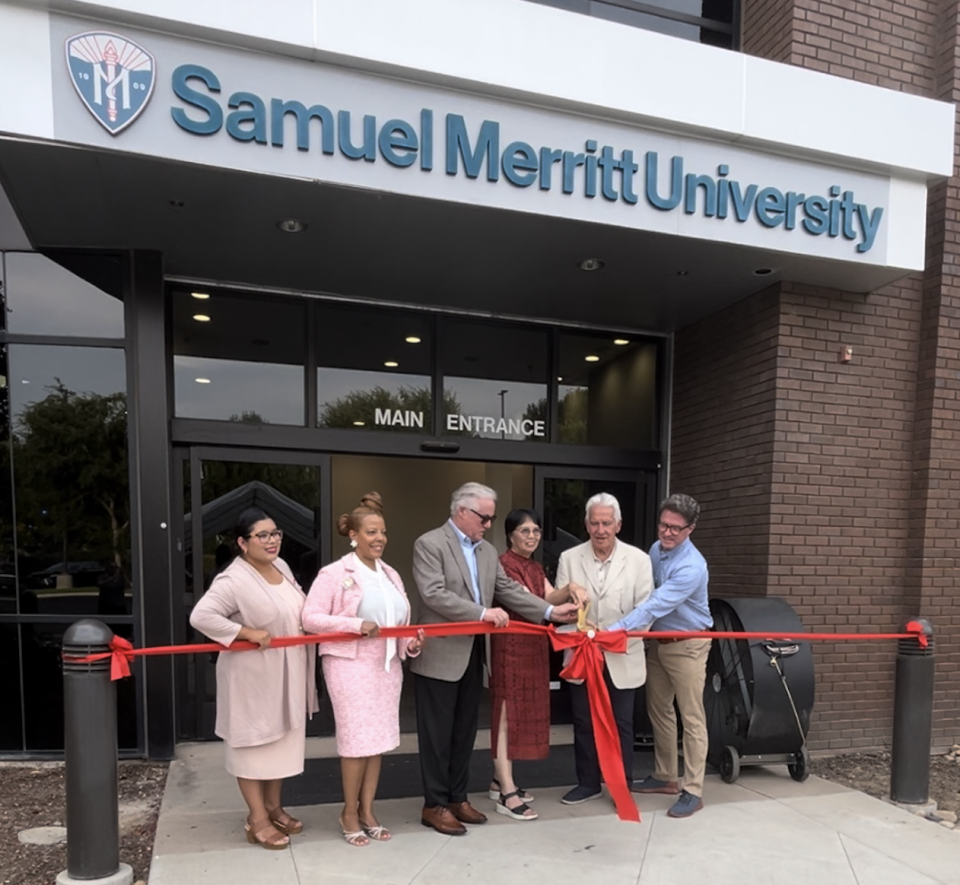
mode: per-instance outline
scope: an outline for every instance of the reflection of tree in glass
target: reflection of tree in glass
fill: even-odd
[[[228,420],[234,422],[258,425],[268,424],[268,421],[256,411],[245,411],[240,414],[232,414]]]
[[[317,426],[335,428],[350,428],[361,425],[370,428],[388,426],[396,430],[430,433],[432,414],[431,392],[428,388],[403,385],[395,392],[378,385],[368,390],[352,391],[346,395],[321,406]],[[461,408],[455,395],[450,391],[444,393],[444,406],[447,413],[460,414]],[[395,416],[399,413],[401,421],[377,422],[378,411],[382,419],[385,415]],[[423,427],[417,422],[408,420],[407,415],[422,415]]]
[[[558,402],[558,438],[561,443],[574,444],[587,444],[587,388],[570,388]],[[547,409],[546,399],[542,398],[535,403],[530,404],[524,412],[525,419],[546,421]]]
[[[122,567],[122,552],[128,547],[129,503],[127,455],[127,414],[125,393],[102,394],[73,392],[58,379],[44,399],[24,407],[17,419],[13,447],[19,548],[28,552],[60,546],[62,561],[111,558]]]

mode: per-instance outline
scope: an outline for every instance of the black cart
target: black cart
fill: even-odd
[[[814,672],[810,644],[791,640],[806,632],[794,610],[783,600],[770,597],[711,599],[710,606],[716,631],[787,633],[789,640],[715,638],[709,654],[704,695],[709,741],[708,760],[728,783],[734,783],[744,765],[786,764],[792,779],[803,782],[809,774],[809,758],[805,742],[814,701]]]

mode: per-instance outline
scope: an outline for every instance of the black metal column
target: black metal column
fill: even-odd
[[[162,256],[157,252],[135,251],[128,254],[127,286],[124,295],[128,352],[128,392],[131,451],[131,532],[135,579],[139,591],[140,644],[146,646],[171,644],[174,640],[173,622],[171,529],[170,508],[171,494],[170,397],[172,369],[167,354],[168,313],[164,295]],[[147,657],[143,664],[146,752],[151,759],[173,758],[176,730],[174,665],[172,657]]]
[[[925,804],[929,798],[929,782],[935,664],[933,628],[927,620],[915,619],[912,623],[919,623],[927,640],[925,647],[915,639],[899,640],[896,662],[893,737],[891,756],[891,800],[911,804]]]
[[[120,868],[119,847],[116,690],[110,676],[110,658],[92,663],[75,663],[65,660],[63,668],[64,688],[64,735],[66,790],[67,874],[74,879],[99,879],[115,875]],[[84,619],[72,624],[63,635],[64,654],[79,657],[108,651],[114,633],[98,620]]]

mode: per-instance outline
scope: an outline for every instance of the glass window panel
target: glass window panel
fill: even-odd
[[[729,25],[734,21],[735,0],[638,0],[637,5],[663,9],[662,15],[649,11],[641,11],[601,0],[530,0],[539,4],[608,20],[634,27],[728,48],[733,47],[733,35],[707,27],[677,21],[669,17],[671,13],[698,17],[722,25]]]
[[[180,417],[294,425],[304,425],[305,303],[269,297],[256,298],[203,291],[192,292],[179,290],[173,293],[173,327],[175,414]]]
[[[0,614],[15,614],[18,609],[18,598],[15,553],[15,527],[12,492],[10,418],[7,346],[0,343]]]
[[[373,309],[358,310],[321,306],[317,310],[318,396],[318,426],[430,434],[432,427],[432,391],[431,382],[432,320],[419,314]]]
[[[0,695],[3,699],[3,714],[0,718],[0,752],[19,751],[23,750],[23,730],[21,683],[19,627],[11,623],[0,623]]]
[[[442,359],[444,379],[444,416],[443,431],[445,435],[517,440],[547,440],[547,424],[548,333],[541,329],[458,320],[443,320]]]
[[[657,367],[658,347],[657,342],[610,334],[565,334],[560,336],[558,404],[558,438],[561,443],[612,446],[636,449],[655,449],[657,445]]]
[[[105,616],[131,613],[130,564],[129,503],[124,350],[116,349],[9,344],[8,352],[13,474],[16,508],[16,578],[20,613]]]
[[[122,338],[124,334],[124,317],[122,301],[88,282],[41,254],[8,252],[5,257],[6,271],[6,327],[9,332],[19,333]],[[109,258],[102,258],[105,263],[117,260]]]
[[[58,751],[63,749],[63,679],[61,665],[62,638],[70,622],[21,624],[21,633],[24,699],[24,714],[27,751]],[[137,750],[137,725],[136,684],[140,671],[139,666],[132,666],[132,677],[115,682],[117,693],[117,727],[118,749]],[[130,638],[130,625],[111,625],[115,633]]]

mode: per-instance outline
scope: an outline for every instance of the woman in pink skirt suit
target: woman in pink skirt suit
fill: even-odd
[[[248,810],[245,832],[248,841],[270,850],[287,849],[290,835],[302,832],[302,823],[284,811],[280,800],[283,779],[302,773],[304,766],[306,719],[318,709],[312,656],[304,646],[270,648],[272,638],[299,634],[304,595],[287,565],[279,556],[283,533],[264,511],[251,507],[240,514],[235,528],[239,554],[215,579],[191,612],[191,626],[225,647],[240,639],[258,644],[260,651],[220,653],[217,664],[217,711],[216,734],[224,740],[226,769],[236,777]]]
[[[399,707],[402,678],[401,658],[419,654],[424,640],[422,631],[416,639],[376,639],[380,627],[410,624],[410,606],[398,573],[380,559],[387,541],[380,496],[374,491],[364,496],[358,508],[338,519],[338,533],[350,537],[354,551],[321,569],[311,588],[302,615],[303,628],[310,633],[347,632],[361,634],[365,639],[351,642],[321,643],[317,646],[335,716],[337,749],[340,756],[344,803],[339,824],[346,842],[357,847],[369,845],[370,840],[387,841],[392,835],[378,821],[372,809],[381,770],[381,755],[399,746]]]

